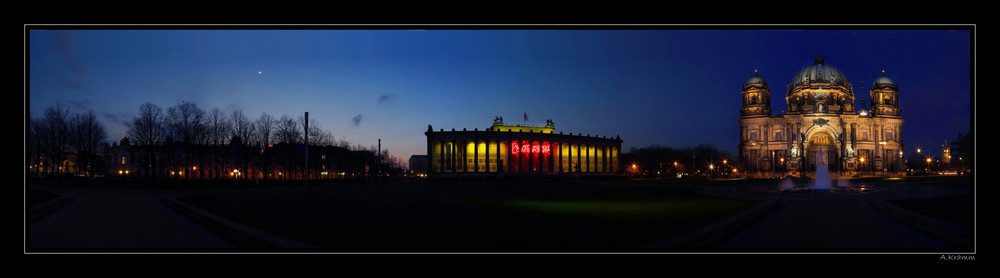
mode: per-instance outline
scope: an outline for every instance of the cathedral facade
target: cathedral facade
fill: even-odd
[[[824,56],[815,56],[813,64],[803,67],[787,86],[786,97],[787,113],[773,116],[770,101],[772,93],[764,78],[756,73],[745,81],[741,92],[743,99],[740,115],[740,142],[739,147],[740,166],[747,175],[758,176],[792,175],[809,176],[815,172],[818,162],[827,165],[831,174],[851,176],[869,173],[878,173],[888,175],[900,175],[904,172],[903,154],[902,115],[899,106],[899,90],[895,83],[883,73],[874,81],[868,94],[870,110],[863,103],[860,109],[855,106],[855,97],[852,85],[838,68],[826,64]]]

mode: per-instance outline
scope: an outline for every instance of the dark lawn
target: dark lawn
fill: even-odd
[[[662,185],[606,184],[578,182],[505,183],[501,182],[423,182],[366,185],[354,184],[333,185],[310,188],[276,188],[183,197],[181,200],[241,223],[293,240],[337,250],[391,250],[396,251],[421,250],[496,251],[519,250],[577,250],[642,247],[704,226],[756,205],[759,201],[716,198]]]
[[[962,194],[952,196],[922,199],[896,200],[895,199],[888,202],[900,207],[925,216],[955,224],[971,227],[973,220],[973,196],[970,194]]]

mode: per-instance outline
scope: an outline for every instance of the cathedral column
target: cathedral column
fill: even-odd
[[[840,162],[838,172],[843,172],[842,170],[846,167],[847,147],[847,124],[841,121],[841,128],[842,128],[839,140],[841,145],[840,150],[841,151],[839,159]]]
[[[873,156],[875,157],[876,169],[880,167],[879,162],[883,161],[882,160],[882,147],[880,143],[882,140],[882,126],[875,123],[872,134],[874,140],[875,152]]]

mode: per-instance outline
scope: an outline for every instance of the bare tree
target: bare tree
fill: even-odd
[[[184,170],[188,169],[192,163],[194,150],[194,144],[203,136],[205,113],[194,104],[186,102],[182,102],[182,104],[168,108],[165,123],[170,135],[181,142],[183,149]],[[190,180],[190,174],[185,177]]]
[[[279,142],[293,144],[299,142],[302,133],[296,121],[295,121],[287,115],[283,115],[277,122],[277,134]]]
[[[30,165],[29,169],[33,169],[35,174],[40,174],[42,170],[40,165],[42,165],[44,141],[45,134],[44,129],[44,123],[43,119],[30,119],[28,126],[28,141],[29,147],[28,149],[30,153],[28,164]]]
[[[206,123],[207,126],[206,139],[212,143],[213,156],[212,156],[214,175],[217,180],[221,179],[223,172],[223,165],[225,152],[219,152],[219,145],[224,145],[228,142],[227,140],[231,137],[229,129],[229,122],[225,112],[217,107],[213,107],[208,113]]]
[[[262,113],[261,117],[257,120],[255,124],[257,139],[261,146],[260,152],[262,155],[260,163],[262,167],[264,181],[266,181],[268,172],[269,160],[267,149],[268,149],[277,126],[277,122],[274,117],[265,113]]]
[[[331,133],[327,131],[323,130],[321,125],[318,121],[314,119],[310,119],[308,125],[309,123],[309,132],[308,136],[310,145],[315,146],[323,146],[332,145],[333,141],[333,137]],[[304,117],[299,117],[298,120],[299,126],[304,126],[305,121]]]
[[[301,142],[301,138],[302,131],[297,122],[286,114],[281,117],[277,122],[277,139],[279,143],[285,143],[278,157],[279,162],[283,167],[282,172],[285,173],[280,176],[286,179],[291,178],[291,173],[296,172],[294,169],[294,161],[298,161],[294,152],[288,151],[288,148]]]
[[[231,131],[234,138],[239,140],[238,153],[242,171],[240,173],[244,180],[245,180],[250,173],[247,171],[249,167],[251,142],[254,132],[252,122],[239,110],[235,110],[230,117],[231,125]],[[234,142],[230,142],[230,144],[234,144]]]
[[[158,145],[161,144],[165,136],[165,131],[163,123],[164,117],[162,108],[154,104],[148,102],[141,105],[139,113],[128,126],[127,134],[139,147],[143,152],[144,155],[139,162],[146,167],[140,167],[140,169],[145,168],[147,178],[151,178],[154,167],[154,152]]]
[[[65,155],[69,147],[68,141],[69,123],[68,124],[69,113],[68,109],[62,109],[58,104],[54,107],[50,107],[45,111],[42,130],[43,138],[42,144],[46,162],[45,164],[48,168],[46,172],[50,173],[54,172],[58,174],[63,174]]]
[[[71,146],[77,151],[77,164],[81,171],[87,173],[89,177],[94,178],[95,164],[100,153],[101,143],[107,136],[103,126],[97,119],[96,115],[92,110],[85,113],[75,115],[71,123],[71,139],[70,137]]]

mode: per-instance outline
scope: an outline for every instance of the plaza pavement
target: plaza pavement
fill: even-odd
[[[696,188],[700,193],[723,197],[756,199],[768,201],[771,206],[755,215],[751,224],[741,226],[722,240],[701,246],[736,250],[785,251],[882,251],[969,250],[971,241],[969,228],[929,218],[890,204],[887,200],[943,197],[956,194],[969,194],[969,188],[957,189],[930,185],[919,181],[910,183],[870,183],[882,191],[861,194],[811,193],[779,193],[774,186],[713,186]]]
[[[116,190],[112,192],[100,189],[57,188],[48,191],[67,196],[68,200],[57,209],[40,219],[26,224],[25,252],[106,252],[112,250],[130,252],[130,248],[138,252],[161,249],[169,249],[232,248],[233,244],[194,223],[185,217],[166,207],[160,200],[160,196],[167,195],[181,194],[180,192],[140,190]]]
[[[962,243],[970,242],[968,227],[959,227],[917,215],[886,203],[885,200],[934,197],[966,193],[969,189],[947,190],[917,184],[902,186],[896,185],[886,186],[884,191],[865,194],[797,194],[777,193],[764,187],[744,186],[690,186],[700,193],[723,197],[765,200],[762,204],[720,222],[677,237],[669,238],[648,247],[654,250],[682,251],[686,248],[713,248],[768,251],[829,250],[953,250],[970,247]],[[252,246],[307,248],[312,246],[297,244],[190,207],[171,198],[191,193],[184,191],[117,190],[112,193],[97,189],[73,189],[59,188],[54,191],[68,197],[52,212],[36,221],[32,220],[26,228],[26,252],[109,250],[128,252],[130,248],[159,250],[190,249],[195,250]],[[232,238],[241,238],[236,244]]]

